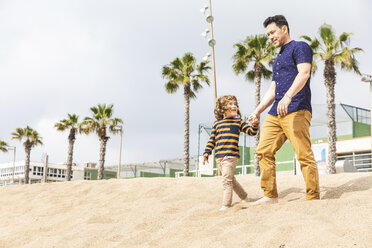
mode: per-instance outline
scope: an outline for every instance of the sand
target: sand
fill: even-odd
[[[320,176],[321,201],[305,201],[304,184],[302,176],[296,176],[285,173],[278,173],[279,204],[263,206],[251,206],[240,203],[238,197],[234,195],[233,202],[234,206],[225,212],[217,211],[221,205],[222,191],[221,178],[142,178],[122,180],[88,181],[9,186],[0,187],[0,247],[142,247],[194,247],[207,248],[230,247],[284,248],[299,247],[339,247],[368,248],[372,247],[372,173],[348,173]],[[262,196],[258,177],[249,175],[236,177],[248,193],[251,201],[256,200]]]

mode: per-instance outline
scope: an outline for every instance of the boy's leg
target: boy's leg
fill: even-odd
[[[280,148],[287,139],[278,121],[278,117],[268,114],[266,117],[260,132],[260,139],[259,144],[256,150],[257,155],[259,162],[261,173],[261,187],[264,191],[264,196],[271,198],[277,198],[278,196],[276,181],[275,155],[276,151]]]
[[[318,170],[316,162],[311,147],[310,132],[309,131],[311,119],[311,113],[307,110],[300,110],[295,112],[294,112],[287,115],[281,119],[281,122],[283,129],[291,143],[296,153],[298,161],[300,162],[301,169],[304,179],[306,186],[306,200],[320,199],[319,180]]]
[[[239,184],[234,175],[239,158],[234,156],[229,156],[225,157],[227,163],[229,163],[231,167],[230,171],[232,172],[232,184],[233,190],[239,197],[242,200],[247,198],[247,194],[241,185]]]
[[[231,161],[231,157],[227,156],[226,156],[221,159],[221,167],[223,182],[223,206],[230,207],[232,202],[233,186],[234,171],[235,171],[234,165]]]

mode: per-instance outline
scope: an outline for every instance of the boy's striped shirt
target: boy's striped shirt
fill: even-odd
[[[210,138],[208,142],[203,156],[209,156],[212,152],[213,149],[215,149],[215,157],[231,156],[235,156],[240,157],[239,150],[239,135],[241,131],[247,134],[252,136],[256,135],[258,130],[258,126],[250,126],[240,118],[228,118],[226,119],[218,120],[213,124],[212,131]]]

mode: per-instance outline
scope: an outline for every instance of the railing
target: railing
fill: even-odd
[[[359,171],[372,171],[372,153],[368,152],[364,153],[354,153],[342,155],[338,155],[337,158],[338,160],[342,159],[343,160],[347,160]]]
[[[208,172],[212,172],[214,176],[214,172],[217,171],[217,168],[209,168],[211,169],[194,170],[190,170],[189,173],[195,173],[196,175],[196,177],[201,177],[202,174],[207,174]],[[254,165],[252,164],[248,165],[240,165],[236,167],[236,170],[241,169],[242,173],[237,174],[239,175],[246,175],[247,168],[254,168]],[[291,161],[276,162],[276,165],[283,164],[287,164],[292,163],[295,168],[295,164],[294,160],[289,160]],[[178,171],[180,172],[175,172],[175,177],[177,178],[182,176],[184,172],[182,171]]]

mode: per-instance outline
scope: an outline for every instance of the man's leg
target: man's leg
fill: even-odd
[[[273,116],[268,114],[264,122],[260,132],[260,139],[259,144],[256,150],[257,155],[259,162],[261,173],[261,187],[264,191],[264,196],[271,198],[277,198],[278,196],[277,188],[276,183],[276,176],[275,159],[274,155],[287,139],[282,129],[279,124],[277,116]]]
[[[311,147],[310,132],[309,131],[311,119],[311,113],[307,110],[300,110],[295,112],[294,112],[287,115],[280,120],[284,131],[286,135],[290,141],[296,153],[298,161],[300,162],[301,169],[304,179],[306,186],[306,200],[320,199],[319,180],[318,170],[316,162]]]

